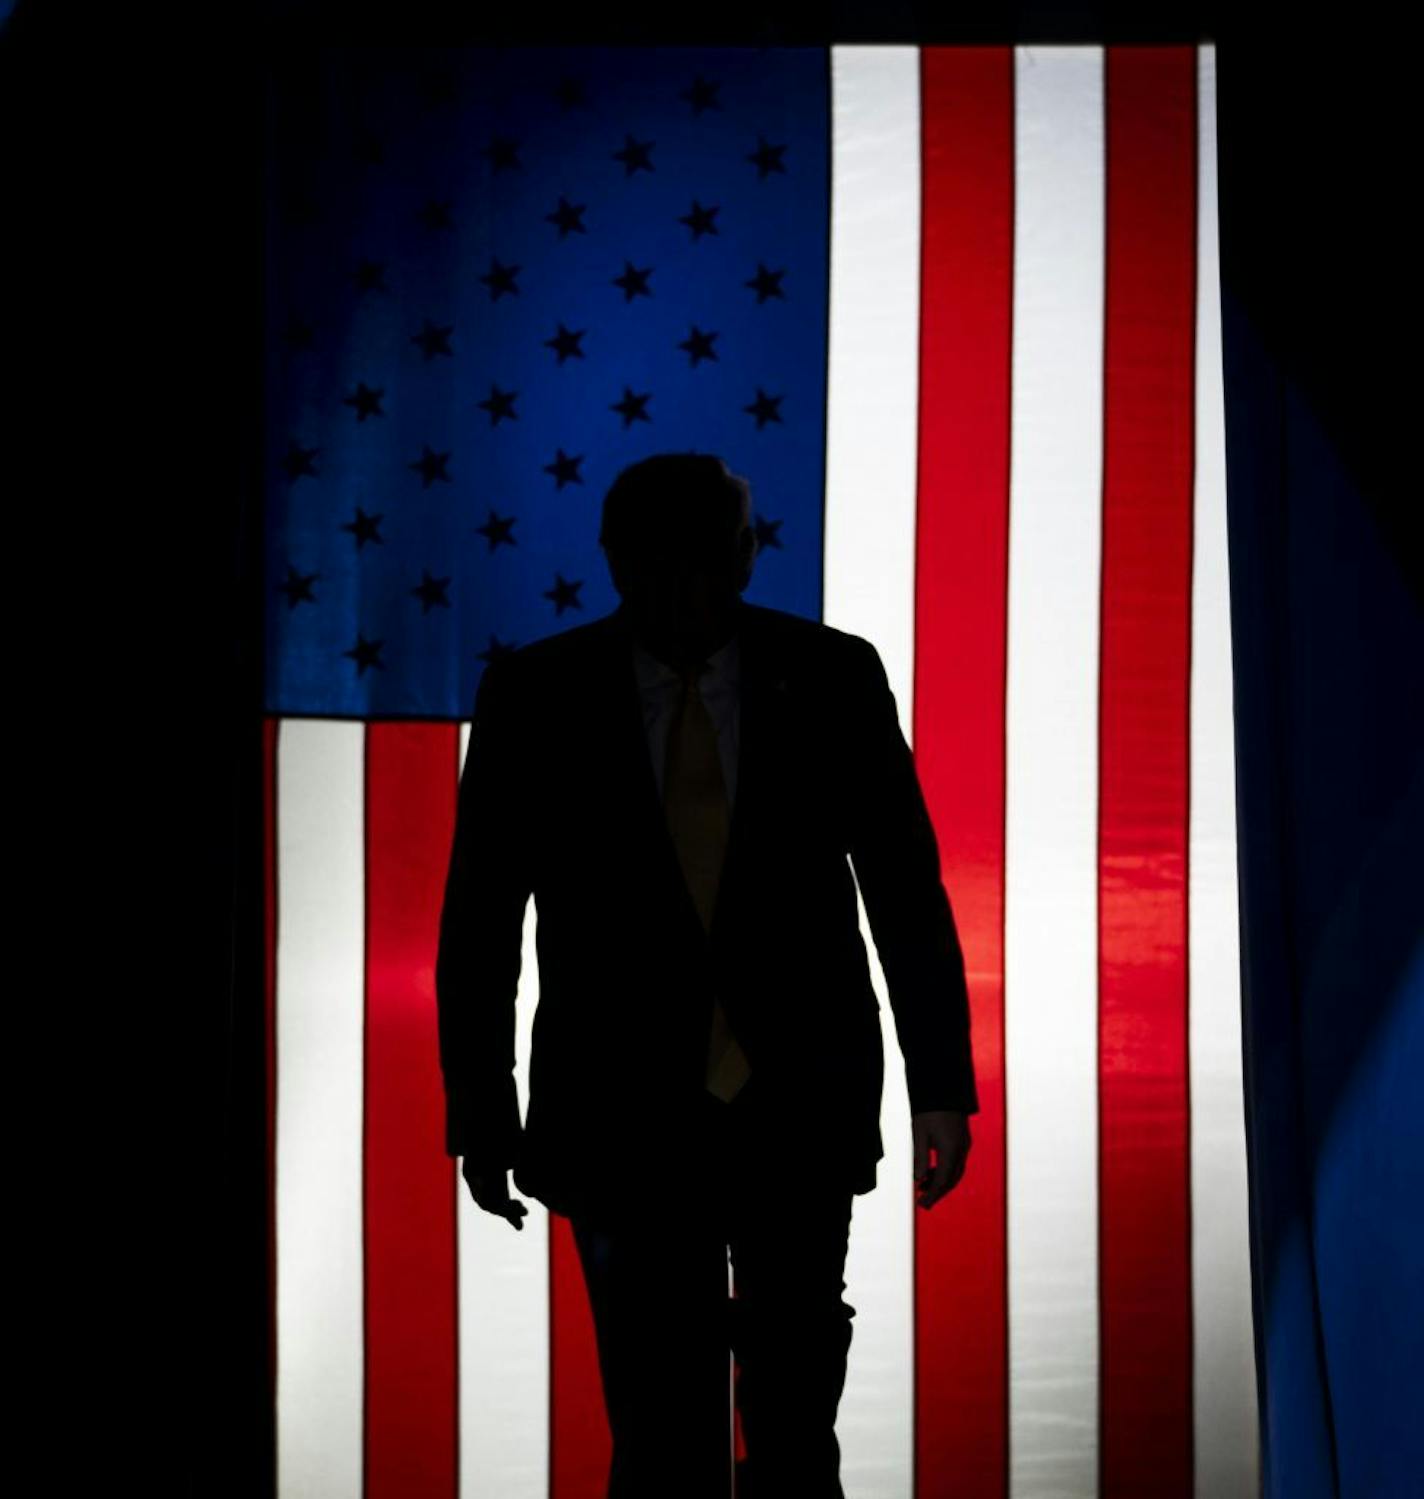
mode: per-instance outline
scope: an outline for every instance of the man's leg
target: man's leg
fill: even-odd
[[[731,1404],[727,1240],[719,1216],[715,1182],[694,1168],[679,1186],[685,1194],[632,1218],[602,1223],[587,1215],[571,1219],[593,1311],[603,1389],[614,1445],[607,1499],[728,1499],[731,1487]]]
[[[731,1309],[731,1337],[739,1368],[737,1395],[747,1453],[745,1487],[739,1483],[739,1499],[845,1499],[839,1477],[840,1451],[834,1428],[845,1379],[855,1308],[841,1298],[853,1201],[852,1189],[830,1179],[790,1179],[776,1168],[776,1154],[757,1148],[755,1125],[748,1114],[739,1156],[742,1172],[732,1191],[730,1237],[735,1295]]]

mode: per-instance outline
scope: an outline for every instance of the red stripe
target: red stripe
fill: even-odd
[[[1008,1430],[1003,955],[1006,617],[1010,426],[1014,160],[1013,52],[1011,47],[922,49],[922,251],[914,720],[915,759],[941,849],[945,880],[965,950],[981,1111],[971,1122],[973,1145],[965,1179],[935,1210],[915,1211],[916,1495],[995,1499],[1006,1491]],[[885,1183],[885,1190],[912,1194],[910,1181]]]
[[[1102,1495],[1190,1496],[1192,1451],[1186,910],[1189,722],[1188,717],[1194,392],[1196,125],[1196,49],[1113,47],[1106,59],[1106,273],[1100,728],[1100,1251]]]
[[[550,1499],[602,1499],[607,1487],[613,1445],[600,1379],[592,1312],[570,1219],[551,1211],[549,1215],[551,1363],[550,1456]]]
[[[748,1457],[742,1422],[740,1393],[738,1386],[741,1375],[741,1366],[734,1356],[732,1360],[733,1404],[732,1420],[733,1430],[733,1446],[734,1496],[736,1488],[735,1476],[737,1464],[743,1462]],[[736,1299],[735,1271],[733,1271],[731,1296]]]
[[[367,726],[365,798],[366,907],[364,1120],[365,1377],[365,1499],[456,1499],[458,1463],[458,1347],[455,1164],[444,1152],[444,1102],[438,1056],[434,972],[443,884],[454,829],[459,735],[457,725],[381,723]]]

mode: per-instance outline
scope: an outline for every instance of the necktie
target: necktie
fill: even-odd
[[[663,790],[664,811],[682,870],[705,930],[709,932],[728,840],[731,813],[712,720],[697,688],[697,680],[708,668],[705,662],[682,674],[681,697],[669,731]],[[748,1059],[730,1029],[722,1005],[715,997],[706,1071],[706,1087],[722,1101],[730,1103],[750,1075]]]

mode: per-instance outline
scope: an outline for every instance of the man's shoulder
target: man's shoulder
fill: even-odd
[[[765,646],[789,667],[819,668],[842,673],[866,668],[875,651],[869,640],[827,623],[786,610],[742,600],[739,625],[742,640],[752,649]],[[515,687],[562,678],[581,679],[590,668],[607,662],[613,653],[628,649],[628,638],[614,612],[501,652],[487,665]]]
[[[525,643],[504,649],[487,664],[486,671],[496,667],[501,677],[512,682],[523,682],[545,673],[563,670],[577,671],[600,653],[610,649],[613,633],[613,617],[609,615]]]
[[[864,666],[875,653],[870,641],[847,630],[784,610],[744,602],[743,607],[749,631],[754,637],[759,633],[773,642],[793,661],[799,658],[809,665],[820,665],[842,670],[855,665]]]
[[[861,638],[821,620],[804,616],[787,610],[743,601],[742,608],[745,622],[752,632],[760,631],[778,639],[810,649],[833,650],[846,648],[848,642],[866,644]]]

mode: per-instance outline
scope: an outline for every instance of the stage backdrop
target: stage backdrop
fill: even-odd
[[[1138,1496],[1244,1499],[1257,1493],[1257,1428],[1247,1228],[1211,48],[846,48],[306,53],[273,70],[269,89],[266,746],[274,1369],[279,1494],[340,1499],[596,1499],[610,1456],[589,1311],[568,1223],[535,1203],[522,1233],[474,1208],[444,1145],[433,975],[439,910],[470,712],[483,666],[499,652],[600,616],[617,603],[596,539],[602,493],[623,464],[659,449],[716,451],[750,479],[762,550],[747,597],[867,636],[885,660],[932,814],[967,958],[982,1109],[967,1178],[929,1215],[913,1209],[909,1113],[889,1004],[880,1187],[856,1202],[845,1295],[858,1312],[839,1429],[852,1499]],[[530,903],[518,1000],[517,1073],[522,1103],[538,983]]]

